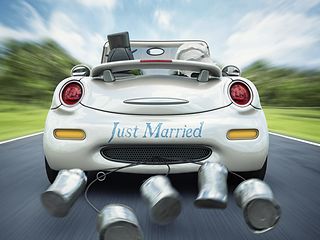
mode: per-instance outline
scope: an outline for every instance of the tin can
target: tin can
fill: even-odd
[[[159,175],[148,178],[141,186],[140,191],[143,198],[149,205],[149,211],[151,219],[155,223],[163,225],[167,224],[171,222],[177,218],[181,211],[181,205],[179,193],[173,188],[169,180],[166,176]]]
[[[235,189],[234,194],[235,199],[238,205],[242,208],[244,217],[247,224],[250,229],[255,233],[262,233],[270,230],[274,228],[279,221],[281,215],[281,211],[280,207],[274,198],[272,191],[268,185],[264,182],[258,179],[249,179],[239,184],[239,186]]]
[[[47,210],[50,214],[56,217],[62,217],[66,216],[73,205],[85,188],[87,180],[87,178],[85,174],[82,170],[78,169],[73,169],[69,170],[60,170],[55,180],[44,193],[41,194],[41,200],[42,204]]]
[[[199,193],[197,198],[194,202],[195,206],[202,208],[222,208],[220,209],[226,208],[227,204],[228,195],[227,182],[228,171],[226,167],[222,163],[216,162],[207,162],[201,166],[198,172],[198,179]]]
[[[119,204],[109,204],[103,208],[101,212],[98,216],[97,223],[97,229],[99,233],[99,240],[139,240],[143,239],[143,235],[136,216],[131,208],[125,205]]]

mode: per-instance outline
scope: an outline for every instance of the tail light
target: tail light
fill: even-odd
[[[234,82],[236,83],[232,83],[230,87],[230,96],[233,102],[237,104],[237,105],[244,106],[249,104],[251,100],[252,96],[251,95],[251,91],[250,89],[245,83],[241,82]]]
[[[72,82],[67,84],[63,87],[61,94],[61,99],[63,104],[68,105],[74,105],[79,102],[83,94],[83,90],[82,85],[76,82]]]

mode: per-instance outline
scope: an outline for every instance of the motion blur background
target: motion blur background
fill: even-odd
[[[256,84],[267,117],[269,128],[272,131],[320,143],[320,0],[217,0],[213,1],[187,0],[139,0],[135,1],[125,0],[76,0],[72,1],[62,0],[51,1],[45,0],[1,0],[0,15],[0,141],[42,130],[55,86],[64,78],[70,76],[70,69],[80,62],[92,66],[99,64],[102,48],[108,34],[123,31],[129,31],[131,39],[153,40],[158,39],[202,39],[208,41],[213,59],[220,65],[234,64],[242,68],[242,76],[247,77]]]

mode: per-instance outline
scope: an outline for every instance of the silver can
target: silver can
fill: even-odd
[[[143,198],[149,205],[149,211],[151,219],[155,223],[163,225],[171,222],[177,218],[181,211],[181,205],[179,193],[173,188],[169,180],[166,176],[158,175],[148,178],[141,186],[140,191]]]
[[[242,208],[245,220],[249,228],[255,233],[262,233],[270,230],[276,226],[279,221],[281,213],[280,207],[274,198],[272,191],[268,185],[264,182],[258,179],[250,179],[240,183],[237,187],[234,192],[234,196],[236,201],[238,205]]]
[[[85,174],[82,170],[78,169],[73,169],[69,170],[60,170],[55,180],[44,193],[41,194],[41,200],[42,204],[47,210],[50,214],[56,217],[63,217],[67,215],[70,209],[78,198],[85,188],[87,180],[87,178]]]
[[[198,172],[198,179],[199,193],[197,198],[194,202],[195,206],[202,208],[226,208],[227,204],[228,195],[227,182],[228,171],[226,167],[222,163],[216,162],[207,162],[201,166]]]
[[[100,240],[138,240],[143,239],[143,235],[137,219],[132,209],[125,205],[117,204],[109,204],[103,208],[101,212],[98,216],[97,223],[97,228],[99,235]]]

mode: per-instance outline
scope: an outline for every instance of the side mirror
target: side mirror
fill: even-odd
[[[229,65],[225,66],[222,70],[222,76],[240,76],[240,69],[237,67],[233,65]]]
[[[91,70],[88,66],[81,64],[74,66],[71,70],[71,76],[90,76]]]

